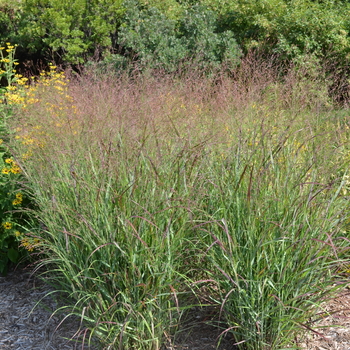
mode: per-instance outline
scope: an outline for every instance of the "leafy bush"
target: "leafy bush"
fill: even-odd
[[[177,69],[180,62],[184,60],[188,55],[187,49],[176,35],[176,21],[168,18],[156,8],[142,8],[137,1],[126,2],[127,12],[126,10],[124,21],[119,33],[119,40],[127,56],[132,59],[136,59],[141,66],[147,66],[163,68],[169,71],[173,71]]]
[[[234,37],[234,32],[227,30],[222,32],[218,32],[216,14],[205,7],[200,5],[194,5],[186,11],[180,22],[179,29],[182,40],[189,52],[189,57],[193,57],[199,68],[205,68],[210,67],[219,68],[223,64],[228,68],[234,68],[238,63],[240,55],[240,49]]]
[[[156,8],[140,6],[137,1],[130,1],[125,3],[127,9],[124,22],[120,29],[119,38],[125,53],[133,59],[137,59],[141,66],[147,66],[151,68],[161,68],[171,72],[176,70],[186,63],[194,64],[200,69],[218,69],[222,63],[232,68],[237,64],[240,56],[240,51],[231,31],[217,33],[215,14],[202,6],[195,5],[184,11],[180,19],[176,21],[167,17]]]
[[[41,1],[37,0],[29,0],[22,3],[11,4],[4,2],[0,4],[0,26],[4,28],[0,35],[3,40],[14,40],[19,46],[22,60],[29,58],[31,53],[39,59],[53,60],[66,65],[84,63],[89,60],[121,61],[117,55],[133,60],[138,59],[142,65],[148,65],[172,71],[176,70],[179,63],[186,63],[190,58],[202,68],[216,68],[222,61],[230,68],[236,64],[241,48],[246,53],[253,49],[269,54],[278,54],[281,60],[290,60],[299,59],[312,53],[319,58],[337,60],[338,64],[346,70],[350,50],[349,31],[350,27],[349,16],[350,6],[344,2],[303,0],[295,2],[285,0],[245,1],[200,0],[200,1],[150,0],[115,1],[111,0],[75,1],[71,2],[54,0]]]
[[[217,13],[220,26],[233,31],[239,44],[246,52],[253,48],[269,52],[281,53],[283,58],[293,58],[307,54],[316,54],[322,57],[331,55],[345,60],[349,52],[350,44],[348,34],[349,30],[348,19],[348,5],[341,1],[337,2],[331,1],[315,1],[305,0],[294,2],[283,0],[253,1],[232,1],[203,0],[203,2]]]
[[[277,40],[276,51],[287,55],[293,57],[304,55],[308,53],[315,53],[320,57],[335,56],[339,59],[345,60],[350,51],[350,43],[348,33],[349,28],[346,27],[346,17],[344,16],[343,9],[331,2],[312,2],[306,1],[297,5],[293,4],[286,13],[276,21],[274,34]]]
[[[21,15],[21,7],[20,2],[14,1],[8,2],[10,1],[2,0],[0,2],[0,42],[2,43],[10,41],[11,42],[16,42],[14,39],[18,26]]]
[[[48,59],[53,57],[66,63],[74,64],[84,62],[88,56],[94,56],[99,57],[105,50],[116,46],[117,32],[123,12],[122,1],[107,0],[81,1],[67,1],[49,0],[44,2],[37,0],[28,0],[23,5],[20,25],[18,29],[19,42],[24,47],[33,52],[39,52]]]

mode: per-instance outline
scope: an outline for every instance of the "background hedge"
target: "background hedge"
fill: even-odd
[[[339,66],[346,67],[349,60],[349,50],[350,6],[347,1],[275,0],[161,0],[24,0],[12,1],[0,0],[0,41],[19,44],[17,52],[22,61],[32,63],[52,61],[66,66],[83,64],[90,60],[95,60],[111,62],[137,61],[144,65],[172,71],[180,64],[191,59],[196,59],[199,65],[212,68],[223,62],[230,65],[236,63],[241,54],[253,49],[269,54],[275,54],[284,60],[298,59],[311,54],[319,59],[336,61]]]

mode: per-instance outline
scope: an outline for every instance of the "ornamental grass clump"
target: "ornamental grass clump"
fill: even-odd
[[[147,102],[154,97],[145,95],[143,90],[134,89],[135,97],[130,97],[124,86],[118,87],[119,82],[110,82],[102,82],[89,92],[88,85],[75,83],[70,89],[71,97],[51,94],[55,89],[51,85],[42,90],[39,82],[37,88],[40,98],[39,104],[26,107],[26,113],[20,118],[22,127],[16,134],[17,138],[14,144],[20,155],[32,153],[24,162],[24,168],[30,182],[40,211],[38,215],[45,229],[40,234],[39,253],[46,258],[39,264],[49,267],[48,274],[75,304],[68,307],[71,313],[80,315],[95,335],[111,348],[159,349],[166,341],[171,341],[185,307],[180,301],[180,295],[186,294],[182,265],[196,260],[188,231],[191,223],[191,205],[196,195],[194,190],[201,162],[196,159],[203,151],[201,146],[173,134],[172,116],[165,116],[166,123],[158,135],[156,122],[149,117],[150,107]],[[147,101],[141,106],[135,102],[141,97]],[[29,135],[32,142],[22,142]],[[171,138],[176,138],[180,141],[175,144]],[[169,138],[165,137],[164,131],[169,133]],[[44,146],[33,148],[37,143]],[[185,131],[183,126],[177,132]],[[180,112],[186,108],[180,106]]]
[[[309,130],[310,136],[305,139],[303,148],[292,141],[294,132],[280,138],[280,143],[273,146],[270,137],[261,135],[252,155],[236,146],[229,151],[221,165],[211,164],[216,170],[206,191],[208,196],[203,205],[206,209],[203,215],[203,222],[197,226],[203,231],[202,238],[206,243],[211,278],[216,281],[217,300],[220,304],[220,321],[226,325],[221,334],[232,333],[238,349],[281,349],[287,347],[298,333],[312,328],[312,320],[320,303],[330,298],[339,285],[334,284],[335,273],[349,245],[348,239],[341,229],[348,214],[348,200],[338,195],[344,184],[344,178],[333,179],[330,172],[327,178],[321,162],[317,164],[315,147],[321,147],[322,140],[313,140],[315,130]],[[330,159],[333,149],[328,149]]]
[[[261,66],[261,71],[253,71],[250,57],[229,79],[223,74],[213,79],[193,74],[187,79],[168,76],[96,77],[83,76],[69,82],[64,78],[63,90],[56,89],[54,80],[38,81],[31,98],[38,100],[35,104],[27,104],[12,125],[16,135],[11,146],[23,160],[23,169],[31,186],[39,209],[36,215],[41,222],[40,230],[33,230],[33,238],[40,239],[36,247],[42,258],[37,266],[66,298],[65,310],[82,318],[81,338],[83,342],[98,338],[107,349],[160,349],[175,339],[187,310],[201,300],[217,308],[217,317],[211,322],[221,328],[222,337],[230,332],[232,341],[240,349],[279,349],[296,346],[296,335],[312,328],[313,316],[321,302],[332,296],[338,271],[348,260],[347,218],[348,201],[344,194],[347,184],[348,165],[344,156],[348,151],[348,137],[342,125],[345,119],[329,108],[322,94],[305,105],[303,91],[294,91],[293,101],[289,100],[287,88],[270,63]],[[321,82],[312,80],[307,84],[292,84],[292,70],[288,76],[289,89],[312,89]]]

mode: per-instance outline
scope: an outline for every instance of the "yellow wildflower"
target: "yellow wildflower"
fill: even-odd
[[[19,166],[17,165],[13,166],[10,170],[13,174],[17,174],[21,173],[21,170]]]
[[[5,88],[9,91],[14,91],[18,89],[14,86],[9,86]]]
[[[17,237],[21,236],[21,232],[20,231],[16,231],[15,230],[14,235]]]
[[[19,192],[16,194],[16,198],[22,200],[23,198],[23,196],[21,192]]]
[[[13,159],[9,158],[7,158],[6,160],[5,158],[5,163],[10,164],[14,163],[13,162]]]
[[[6,167],[2,169],[2,174],[9,174],[10,173],[10,169]]]
[[[22,204],[21,203],[21,201],[17,199],[15,199],[15,201],[14,199],[12,203],[14,206]]]
[[[2,224],[3,227],[8,230],[12,228],[12,223],[8,222],[6,222]]]

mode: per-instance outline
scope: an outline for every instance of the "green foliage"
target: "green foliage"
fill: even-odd
[[[22,237],[22,232],[19,231],[25,222],[26,217],[21,210],[22,206],[28,204],[28,201],[23,194],[19,182],[22,178],[21,169],[18,163],[12,158],[10,153],[6,146],[6,142],[9,141],[9,130],[7,124],[8,119],[11,117],[11,107],[4,104],[5,102],[4,96],[11,85],[19,79],[15,72],[15,66],[16,60],[14,59],[15,51],[15,47],[9,43],[6,43],[5,47],[0,48],[0,78],[4,77],[7,87],[0,89],[0,190],[0,274],[6,274],[9,264],[18,262],[19,258],[27,254],[19,247],[19,243]]]
[[[141,66],[146,66],[150,65],[172,71],[178,68],[178,64],[187,57],[187,51],[177,36],[175,31],[176,25],[176,21],[169,19],[156,8],[142,8],[137,1],[131,1],[125,5],[128,9],[125,14],[124,22],[119,33],[119,39],[127,55],[133,59],[137,59]]]
[[[136,1],[130,1],[125,3],[127,9],[124,22],[120,30],[120,42],[127,54],[138,61],[142,66],[147,66],[151,68],[161,68],[167,71],[174,71],[178,69],[181,63],[195,63],[199,69],[208,69],[219,68],[223,63],[230,67],[234,66],[238,63],[240,52],[232,32],[228,31],[217,33],[215,14],[200,5],[195,5],[184,11],[181,18],[177,21],[169,18],[154,7],[143,7]]]
[[[293,1],[282,0],[248,1],[243,0],[233,1],[202,0],[203,2],[218,14],[218,20],[221,26],[231,30],[235,33],[237,41],[246,51],[250,49],[255,48],[272,53],[282,54],[282,57],[290,59],[307,54],[314,53],[322,57],[330,55],[339,59],[346,59],[350,49],[349,32],[349,6],[343,2],[325,1],[311,1],[307,0]]]
[[[165,14],[167,18],[175,20],[177,20],[181,17],[183,12],[186,7],[181,4],[181,1],[173,0],[139,0],[138,3],[143,6],[148,8],[153,7],[158,9],[161,13]],[[126,6],[127,9],[130,6]]]
[[[24,222],[23,214],[20,212],[23,205],[23,198],[25,197],[20,190],[18,183],[22,175],[20,173],[20,169],[16,162],[8,156],[8,154],[1,145],[0,154],[0,166],[1,170],[0,177],[0,220],[1,224],[0,231],[0,274],[6,274],[10,262],[17,263],[20,257],[26,255],[23,249],[19,248],[19,243],[24,234],[21,231],[21,226]]]
[[[15,50],[16,46],[9,44],[11,43],[6,43],[6,45],[0,48],[0,82],[4,79],[4,85],[10,86],[16,81],[18,76],[14,75],[15,66],[18,64],[15,58]],[[7,88],[6,87],[0,88],[0,94],[6,92]],[[1,100],[2,98],[1,94],[0,96]]]
[[[174,0],[134,0],[130,1],[98,0],[87,1],[81,0],[68,1],[52,0],[29,0],[12,4],[3,1],[0,6],[0,39],[18,43],[22,55],[36,54],[38,58],[52,59],[64,64],[79,64],[91,60],[111,59],[111,55],[117,54],[132,60],[139,60],[141,65],[147,65],[172,71],[176,70],[175,66],[192,58],[200,66],[216,67],[222,62],[230,67],[235,65],[239,56],[239,47],[246,53],[253,49],[272,55],[277,53],[282,60],[294,60],[309,54],[314,54],[323,59],[336,59],[345,69],[349,58],[350,46],[349,32],[350,28],[350,5],[341,1],[281,0],[266,0],[262,1],[246,0],[231,1],[225,0],[178,1]]]
[[[276,52],[284,53],[290,57],[300,56],[306,53],[315,53],[322,57],[332,56],[336,56],[338,60],[347,58],[350,51],[350,43],[348,33],[349,28],[346,27],[347,16],[349,9],[334,4],[334,2],[326,1],[321,3],[306,1],[297,5],[293,4],[284,15],[276,20],[274,36],[277,38]]]
[[[0,42],[7,42],[5,41],[16,42],[12,39],[15,37],[21,15],[21,2],[2,0],[0,2]]]
[[[72,1],[48,0],[44,2],[39,0],[27,0],[23,6],[23,14],[19,34],[21,38],[22,45],[34,52],[40,51],[48,57],[49,52],[52,52],[54,58],[58,58],[62,55],[63,62],[70,63],[82,63],[88,56],[94,56],[98,57],[106,50],[116,46],[117,32],[123,12],[123,8],[120,1],[108,0],[100,0],[88,1],[78,0]]]
[[[234,37],[234,32],[227,30],[223,32],[218,32],[217,22],[215,13],[200,5],[195,5],[186,11],[184,16],[180,23],[179,29],[182,36],[182,40],[185,44],[192,57],[197,60],[200,67],[213,66],[218,68],[223,64],[232,69],[238,62],[240,55],[240,50]]]

